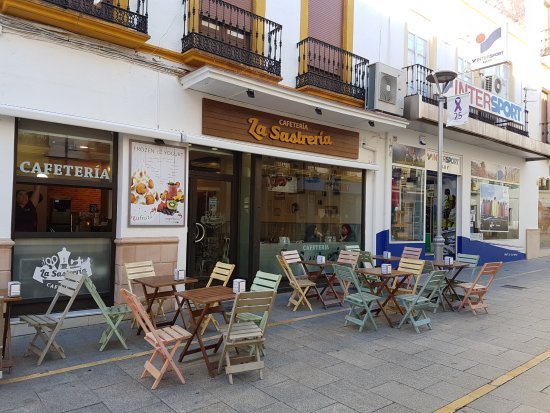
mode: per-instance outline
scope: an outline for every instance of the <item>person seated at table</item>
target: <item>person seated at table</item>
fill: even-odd
[[[305,243],[306,242],[321,242],[322,236],[323,236],[318,229],[318,228],[316,224],[310,224],[306,226],[306,230],[304,238]]]
[[[354,233],[350,225],[348,224],[343,224],[341,227],[341,233],[340,242],[353,242],[357,241]]]

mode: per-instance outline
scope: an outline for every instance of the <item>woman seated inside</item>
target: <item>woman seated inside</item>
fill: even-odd
[[[308,226],[307,224],[304,240],[306,242],[321,242],[322,236],[323,236],[318,229],[317,225],[315,224],[309,224]]]
[[[348,224],[343,224],[341,228],[341,236],[340,241],[343,242],[357,242],[356,237],[350,225]]]

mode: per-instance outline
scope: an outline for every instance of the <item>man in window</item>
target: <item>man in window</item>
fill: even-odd
[[[28,191],[21,189],[16,191],[15,220],[15,232],[37,232],[37,212],[36,208],[40,200],[40,187],[35,184],[33,191]]]

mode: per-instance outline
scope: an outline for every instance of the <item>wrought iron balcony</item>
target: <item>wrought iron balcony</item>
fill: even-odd
[[[271,75],[280,76],[281,70],[282,27],[281,25],[250,12],[220,0],[182,0],[185,8],[184,19],[184,34],[182,40],[182,54],[194,49],[239,63],[266,72]]]
[[[148,26],[147,0],[129,0],[124,2],[127,6],[121,6],[120,0],[104,0],[94,6],[94,0],[42,0],[48,3],[67,9],[88,15],[106,21],[113,23],[147,34]]]
[[[547,29],[542,31],[542,39],[541,52],[541,57],[543,57],[550,56],[550,29]]]
[[[550,140],[550,133],[549,135],[550,129],[550,122],[544,122],[546,123],[541,123],[541,141],[545,143],[550,144],[549,138]]]
[[[417,95],[421,96],[423,102],[437,106],[438,103],[437,98],[436,87],[426,80],[426,76],[434,71],[419,64],[404,67],[406,74],[406,96],[412,96]],[[482,122],[494,125],[510,131],[524,136],[528,136],[528,111],[524,110],[525,121],[524,125],[502,118],[488,112],[482,111],[470,105],[469,112],[470,119],[476,119]]]
[[[309,37],[297,43],[299,54],[299,73],[296,79],[296,87],[301,88],[307,86],[311,86],[364,101],[366,95],[367,81],[367,68],[369,61],[365,58],[356,55],[345,50],[313,38]]]

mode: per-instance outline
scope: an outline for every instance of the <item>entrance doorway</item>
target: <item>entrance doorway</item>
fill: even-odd
[[[232,258],[232,215],[231,211],[232,201],[232,181],[225,179],[206,179],[190,176],[189,187],[190,200],[189,207],[189,228],[187,262],[187,272],[190,276],[203,281],[207,281],[217,261],[228,263],[233,262]]]
[[[434,248],[432,242],[437,233],[437,208],[441,207],[443,212],[442,221],[442,235],[445,240],[444,255],[456,255],[456,236],[457,214],[458,197],[457,196],[457,176],[448,174],[443,174],[443,200],[438,203],[437,194],[437,172],[428,171],[426,185],[426,244],[425,249],[427,253],[434,253]]]

